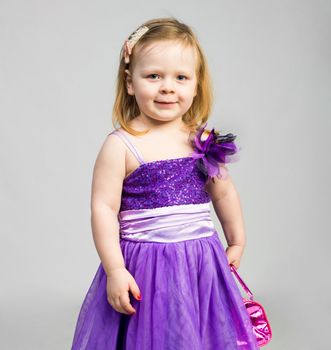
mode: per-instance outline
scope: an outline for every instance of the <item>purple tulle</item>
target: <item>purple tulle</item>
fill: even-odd
[[[225,164],[234,162],[239,159],[238,153],[241,148],[234,143],[236,136],[231,133],[224,135],[221,134],[213,128],[209,134],[206,140],[202,140],[201,137],[207,125],[206,123],[199,129],[192,142],[195,151],[191,155],[194,159],[199,159],[198,165],[201,171],[210,179],[214,180],[215,177],[225,179],[228,173]]]
[[[130,294],[130,302],[137,312],[133,315],[125,315],[114,310],[107,300],[106,287],[106,276],[101,263],[98,269],[84,301],[77,325],[72,350],[216,350],[258,350],[251,323],[237,285],[229,268],[225,252],[217,233],[209,237],[173,243],[149,243],[121,240],[121,247],[127,268],[134,277],[140,288],[142,300],[138,301]]]

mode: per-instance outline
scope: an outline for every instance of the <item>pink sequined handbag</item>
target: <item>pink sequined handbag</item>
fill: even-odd
[[[252,324],[254,333],[256,337],[257,341],[259,347],[263,346],[269,343],[272,337],[272,331],[264,309],[261,304],[253,300],[253,295],[247,286],[239,275],[236,268],[233,264],[230,264],[230,268],[238,280],[241,284],[246,293],[249,295],[249,299],[243,298],[244,303],[250,317]]]

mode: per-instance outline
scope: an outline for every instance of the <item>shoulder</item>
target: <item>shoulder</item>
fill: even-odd
[[[114,132],[115,131],[119,129],[116,129],[107,135],[104,141],[101,149],[106,153],[110,155],[115,155],[117,154],[118,156],[125,155],[125,145],[119,134]]]
[[[119,137],[112,133],[109,133],[106,137],[97,155],[93,171],[91,202],[91,206],[94,208],[98,208],[106,204],[108,206],[118,213],[121,201],[121,193],[126,170],[125,159],[126,152],[125,147]]]
[[[103,168],[118,174],[123,174],[124,178],[125,170],[125,165],[126,149],[124,143],[116,133],[111,132],[105,138],[98,153],[96,161],[96,165]]]

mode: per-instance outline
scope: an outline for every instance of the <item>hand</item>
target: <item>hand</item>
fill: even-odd
[[[130,303],[129,292],[130,290],[134,296],[137,300],[141,300],[139,287],[133,277],[125,267],[113,269],[107,276],[107,300],[116,311],[126,314],[132,314],[137,312]]]
[[[243,254],[244,247],[240,245],[231,245],[226,248],[226,252],[229,265],[232,264],[238,269],[240,265],[240,261],[241,257]]]

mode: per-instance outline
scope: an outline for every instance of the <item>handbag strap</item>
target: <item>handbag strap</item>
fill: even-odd
[[[231,270],[234,274],[241,284],[243,288],[248,295],[251,301],[252,299],[253,301],[253,295],[251,291],[249,289],[245,283],[239,275],[236,268],[233,264],[230,264],[230,268]]]

